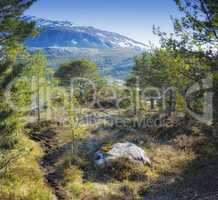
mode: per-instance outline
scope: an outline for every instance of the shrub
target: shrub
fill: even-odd
[[[147,179],[146,172],[145,168],[141,165],[141,164],[130,161],[128,158],[120,158],[119,160],[115,160],[110,162],[110,164],[106,164],[108,165],[103,169],[102,170],[103,173],[119,181],[127,180],[138,181],[143,181]]]

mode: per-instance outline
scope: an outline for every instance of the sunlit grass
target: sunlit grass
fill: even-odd
[[[43,156],[43,152],[40,145],[30,140],[26,136],[22,136],[19,143],[16,148],[18,149],[22,149],[23,153],[12,165],[4,176],[0,178],[0,195],[1,199],[8,200],[15,200],[19,199],[26,200],[53,200],[54,197],[51,191],[45,183],[43,171],[39,165],[39,159]]]

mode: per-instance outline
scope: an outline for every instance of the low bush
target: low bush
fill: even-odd
[[[144,167],[141,164],[133,162],[126,158],[121,158],[118,160],[110,161],[112,162],[105,167],[106,168],[101,169],[103,173],[110,177],[115,179],[119,181],[127,180],[136,181],[145,181],[147,178],[146,171]]]

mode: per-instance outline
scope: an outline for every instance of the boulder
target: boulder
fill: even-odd
[[[110,163],[110,161],[116,160],[120,158],[127,158],[131,161],[136,162],[140,164],[147,165],[151,166],[151,162],[150,160],[146,155],[143,149],[130,142],[125,142],[127,143],[117,143],[108,148],[108,151],[102,150],[105,148],[102,148],[95,153],[94,160],[96,166],[103,167],[109,163]]]

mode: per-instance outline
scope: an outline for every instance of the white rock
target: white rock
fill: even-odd
[[[111,150],[110,150],[106,153],[105,153],[100,150],[95,153],[95,157],[94,157],[96,165],[101,167],[107,165],[105,164],[110,163],[110,161],[119,159],[120,158],[127,158],[132,161],[135,162],[140,163],[144,165],[151,165],[151,161],[150,160],[145,154],[144,150],[141,148],[132,143],[128,142],[124,143],[117,143],[113,145],[112,146]]]

